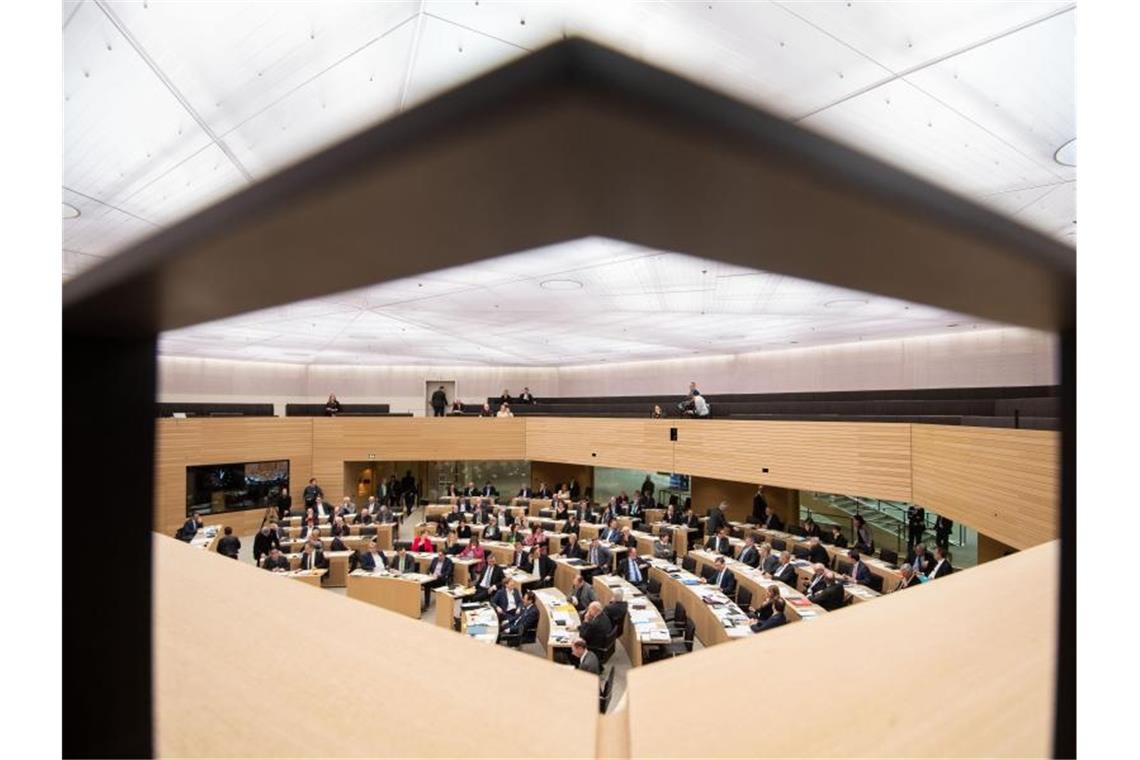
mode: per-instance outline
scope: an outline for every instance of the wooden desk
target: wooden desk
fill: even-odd
[[[568,594],[572,588],[574,579],[580,575],[583,570],[596,570],[597,566],[581,561],[581,564],[576,564],[562,556],[550,556],[555,563],[554,585],[561,591]]]
[[[423,594],[421,582],[423,576],[393,575],[382,572],[370,573],[359,569],[347,575],[347,597],[366,602],[416,619],[420,619]]]
[[[272,571],[270,574],[277,576],[292,578],[312,586],[320,589],[322,577],[328,572],[324,569],[318,569],[315,570]]]
[[[592,584],[598,601],[605,605],[612,601],[614,590],[621,589],[628,609],[621,640],[633,667],[642,665],[644,661],[644,647],[662,647],[668,645],[671,639],[668,627],[660,612],[637,587],[617,575],[598,575],[593,578]]]
[[[346,583],[346,577],[348,573],[349,558],[355,553],[350,551],[334,551],[324,552],[324,556],[329,563],[323,584],[327,587],[344,587]],[[302,557],[300,553],[291,553],[287,555],[292,569],[297,571],[300,567]]]
[[[644,511],[644,515],[643,522],[648,525],[653,525],[662,521],[667,510],[663,508],[646,508]]]
[[[690,547],[690,535],[696,534],[696,529],[691,529],[681,525],[673,525],[662,522],[650,523],[652,533],[659,535],[662,529],[671,531],[671,541],[674,549],[678,557],[684,557]]]
[[[216,552],[218,543],[223,534],[223,526],[219,524],[215,525],[205,525],[197,531],[193,539],[189,542],[190,546],[202,550]]]
[[[543,645],[548,659],[554,661],[556,651],[568,651],[577,634],[580,623],[580,617],[563,592],[556,588],[535,589],[536,605],[539,611],[539,621],[535,640]]]
[[[883,593],[893,592],[901,581],[901,575],[898,570],[880,559],[861,554],[861,561],[865,563],[871,573],[883,578]],[[790,553],[794,547],[808,548],[809,544],[808,539],[785,532],[752,527],[752,532],[758,538],[770,543],[772,539],[779,539],[785,542]],[[849,549],[840,548],[827,544],[822,544],[826,550],[831,560],[831,568],[835,569],[839,558],[847,561],[847,553]]]
[[[477,608],[463,611],[461,618],[461,629],[464,634],[478,641],[492,645],[497,643],[499,634],[499,624],[498,617],[493,607],[488,603],[484,602]],[[482,629],[478,632],[468,631],[478,626]]]
[[[753,635],[750,626],[750,621],[742,611],[718,589],[701,582],[699,577],[665,561],[649,558],[650,576],[661,584],[663,603],[669,607],[678,602],[685,608],[687,616],[694,621],[697,636],[705,646],[711,646],[736,638],[741,638]],[[705,597],[722,603],[716,607],[711,606],[705,602]]]
[[[806,597],[797,589],[781,582],[764,577],[762,572],[734,559],[726,558],[726,568],[733,573],[738,585],[747,588],[752,594],[754,607],[759,606],[767,596],[767,589],[774,585],[779,587],[781,595],[787,603],[785,614],[788,622],[795,622],[804,619],[813,619],[827,613],[825,609],[814,604],[807,603]],[[711,567],[719,555],[713,552],[704,550],[693,550],[687,555],[696,561],[698,571],[702,571],[706,566]]]
[[[435,621],[438,626],[452,629],[454,620],[460,617],[460,603],[474,595],[475,591],[474,587],[456,586],[450,587],[439,587],[433,590],[435,597]]]

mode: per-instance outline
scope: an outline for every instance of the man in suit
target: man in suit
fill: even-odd
[[[486,526],[483,531],[483,538],[487,540],[494,541],[500,540],[502,534],[502,530],[497,519],[493,518],[486,524]]]
[[[548,499],[552,497],[552,492],[545,482],[540,482],[539,488],[533,493],[536,498]]]
[[[767,503],[763,493],[763,486],[758,484],[756,493],[753,498],[752,507],[752,511],[746,521],[752,524],[761,525],[766,524],[767,516]]]
[[[436,551],[436,555],[430,563],[427,574],[432,578],[422,584],[424,592],[424,609],[429,605],[431,590],[443,586],[447,586],[452,583],[454,564],[450,556],[446,554],[444,544],[439,544]]]
[[[361,546],[356,553],[351,559],[350,564],[356,565],[353,569],[359,569],[369,572],[386,569],[388,566],[388,561],[386,557],[379,549],[377,541],[373,539],[369,541],[366,546]]]
[[[916,573],[928,576],[933,569],[934,561],[932,556],[926,552],[926,548],[924,544],[918,543],[911,549],[906,558],[906,563],[910,565]]]
[[[581,495],[581,489],[575,478],[571,477],[568,487],[569,497],[571,501],[578,501]]]
[[[333,519],[331,530],[331,535],[337,537],[350,535],[350,527],[341,515],[336,515]]]
[[[757,622],[752,625],[752,631],[759,633],[786,624],[787,620],[785,615],[786,603],[783,598],[778,597],[772,601],[773,613],[767,619],[762,622]]]
[[[585,559],[586,555],[586,551],[580,546],[577,532],[570,532],[564,539],[562,556],[568,559]]]
[[[831,543],[838,548],[848,548],[848,542],[838,525],[833,525],[831,529],[832,533],[831,538]]]
[[[869,585],[870,572],[865,563],[863,563],[858,550],[853,548],[848,551],[848,556],[851,561],[852,565],[850,572],[846,577],[853,582],[863,585]]]
[[[188,542],[194,538],[198,530],[204,526],[200,515],[196,513],[189,516],[183,526],[178,532],[178,537],[182,540]]]
[[[826,565],[830,565],[830,556],[824,546],[823,546],[819,537],[812,537],[809,541],[808,558],[810,562]]]
[[[771,545],[764,541],[759,548],[760,555],[757,567],[766,574],[772,574],[780,564],[778,555],[773,554]]]
[[[728,536],[728,526],[721,526],[715,533],[711,534],[705,546],[707,550],[713,551],[726,556],[731,556],[732,552],[731,543]]]
[[[528,485],[524,485],[518,492],[517,497],[522,498],[532,498],[534,494],[534,490]]]
[[[619,576],[624,578],[638,588],[644,590],[645,583],[648,576],[648,564],[643,560],[639,558],[636,546],[631,546],[628,552],[628,556],[618,563],[618,572]]]
[[[310,478],[303,492],[303,502],[306,507],[314,506],[317,498],[323,496],[323,492],[317,483],[316,478]]]
[[[314,513],[319,520],[326,520],[331,519],[331,512],[325,504],[324,504],[322,496],[318,495],[313,506]]]
[[[343,518],[346,520],[349,515],[355,514],[356,510],[355,505],[348,496],[345,496],[340,504],[334,512],[334,517],[338,516]]]
[[[749,534],[745,539],[744,545],[741,549],[737,559],[741,562],[753,568],[757,567],[760,559],[760,553],[758,549],[755,545],[755,537]]]
[[[948,551],[949,547],[949,538],[953,525],[953,521],[943,516],[938,516],[935,523],[936,546],[941,547],[944,551]]]
[[[272,523],[267,526],[263,526],[255,537],[253,547],[253,553],[255,562],[260,562],[263,557],[269,554],[270,550],[280,546],[276,523]]]
[[[823,574],[824,578],[824,585],[808,596],[810,602],[818,605],[826,610],[831,611],[841,608],[845,602],[845,595],[843,583],[838,579],[833,571],[825,569]]]
[[[327,569],[328,565],[328,561],[324,556],[323,551],[314,548],[314,544],[307,542],[302,549],[300,569],[304,570],[323,569]]]
[[[622,589],[614,589],[611,600],[603,609],[604,614],[608,617],[615,628],[624,621],[628,608],[628,604],[624,599],[624,595]]]
[[[513,578],[508,578],[504,586],[495,593],[492,603],[501,619],[511,620],[520,610],[522,605],[522,597],[518,589],[517,584]]]
[[[802,527],[803,531],[802,535],[809,537],[821,537],[822,533],[819,527],[810,516],[804,520]]]
[[[779,554],[779,560],[776,569],[768,574],[771,579],[780,581],[793,588],[796,586],[796,572],[789,552],[784,551]]]
[[[605,529],[601,531],[601,540],[614,544],[621,544],[622,535],[615,517],[609,520]]]
[[[501,587],[504,575],[503,570],[495,564],[494,558],[489,553],[475,576],[475,591],[471,601],[481,602],[490,599]]]
[[[662,530],[659,536],[654,542],[653,549],[654,557],[658,559],[663,559],[673,563],[677,557],[671,541],[671,532],[667,530]]]
[[[272,571],[288,571],[291,569],[289,559],[283,555],[278,547],[274,546],[269,551],[264,562],[264,569]]]
[[[585,640],[581,638],[577,638],[572,643],[572,653],[578,662],[576,668],[596,675],[600,675],[600,665],[597,656],[587,648],[587,644]]]
[[[936,546],[934,553],[934,565],[927,577],[931,580],[951,574],[954,570],[951,564],[948,552],[940,546]]]
[[[529,572],[540,577],[534,587],[537,588],[545,588],[553,585],[553,582],[556,566],[553,560],[540,550],[539,547],[531,547],[529,551],[529,558],[531,569]]]
[[[302,537],[307,539],[306,544],[310,544],[317,550],[323,550],[324,547],[320,527],[315,527],[309,530],[307,536],[303,527],[302,532]]]
[[[402,542],[397,547],[397,556],[393,559],[390,570],[399,573],[409,573],[417,571],[417,563],[414,557],[408,554],[406,547]]]
[[[728,570],[723,556],[718,556],[714,563],[714,568],[715,574],[709,583],[718,587],[723,593],[731,598],[734,597],[736,590],[736,583],[735,578],[732,572]]]
[[[723,501],[720,504],[709,509],[708,514],[708,518],[706,530],[709,536],[717,535],[721,528],[728,528],[728,522],[724,512],[728,506],[727,502]]]
[[[221,530],[222,536],[218,543],[218,554],[231,559],[237,559],[237,553],[242,550],[242,540],[234,536],[234,529],[227,525]]]
[[[572,588],[570,593],[567,598],[580,613],[587,609],[589,605],[596,600],[596,595],[591,585],[585,582],[581,575],[576,575],[572,583]]]
[[[826,572],[827,568],[822,563],[815,563],[812,568],[813,570],[813,575],[803,593],[809,597],[825,588],[827,584]]]
[[[601,544],[597,538],[591,540],[586,560],[588,564],[598,566],[600,573],[608,573],[612,565],[611,560],[612,555],[609,549]]]
[[[905,589],[921,585],[921,582],[917,574],[914,570],[912,565],[908,563],[904,563],[900,568],[900,574],[901,578],[900,582],[896,588],[896,591]]]
[[[784,525],[781,519],[775,512],[769,511],[768,513],[767,520],[764,525],[767,529],[775,531],[784,531]]]
[[[528,573],[532,572],[533,565],[528,547],[520,544],[515,547],[515,549],[512,566]]]
[[[440,385],[432,394],[430,398],[430,405],[432,408],[434,417],[444,417],[446,408],[448,403],[444,386]]]
[[[348,547],[341,537],[334,535],[329,546],[331,551],[344,551],[348,550]]]
[[[374,519],[371,508],[367,505],[361,508],[361,510],[356,519],[356,524],[363,526],[373,525]]]
[[[522,606],[515,615],[507,620],[502,632],[513,635],[521,635],[527,632],[537,630],[539,615],[535,602],[535,594],[531,591],[527,591],[522,597]]]
[[[925,512],[924,508],[912,504],[907,510],[908,542],[908,548],[913,548],[921,542],[926,528],[925,521]]]
[[[607,647],[608,639],[613,629],[613,625],[610,619],[603,611],[602,605],[597,601],[593,601],[588,606],[582,623],[579,628],[579,635],[586,643],[588,648],[592,650],[603,650]]]
[[[484,486],[479,495],[486,498],[491,498],[497,495],[497,491],[496,490],[490,481],[487,481]]]

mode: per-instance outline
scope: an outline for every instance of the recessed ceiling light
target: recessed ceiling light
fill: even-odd
[[[823,303],[825,308],[836,309],[851,309],[858,308],[868,305],[867,299],[837,299]]]
[[[74,219],[81,216],[80,210],[76,207],[65,202],[62,205],[62,219]]]
[[[584,286],[580,281],[569,279],[552,279],[540,282],[540,287],[547,290],[566,291],[580,289]]]
[[[1059,147],[1055,152],[1054,157],[1055,162],[1061,165],[1072,167],[1076,167],[1076,138],[1073,138]]]

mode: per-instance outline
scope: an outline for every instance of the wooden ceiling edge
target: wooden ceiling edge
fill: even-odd
[[[694,157],[752,154],[753,162],[773,173],[790,172],[828,197],[855,199],[881,208],[910,223],[909,233],[962,239],[964,247],[976,247],[975,263],[1008,259],[998,270],[1038,273],[1041,287],[1005,281],[1007,300],[1026,303],[1021,325],[1055,330],[1071,322],[1075,258],[1073,250],[964,199],[755,108],[590,43],[571,39],[519,60],[340,143],[153,236],[64,284],[65,331],[80,331],[107,312],[122,308],[124,317],[110,324],[109,333],[165,330],[163,300],[178,292],[178,283],[156,286],[163,272],[184,274],[212,243],[262,223],[287,207],[295,217],[318,206],[321,196],[362,187],[379,176],[412,187],[421,164],[457,142],[494,139],[494,132],[520,124],[543,125],[540,116],[565,118],[558,105],[584,106],[597,125],[630,125],[675,141],[688,141]],[[482,239],[468,247],[479,252],[467,258],[451,253],[450,265],[510,252],[496,248],[496,240],[556,242],[591,235],[605,235],[689,253],[692,245],[668,246],[669,239],[696,238],[709,234],[696,220],[687,234],[663,233],[661,220],[626,218],[620,198],[590,205],[592,193],[604,197],[616,178],[627,184],[636,162],[581,165],[591,154],[631,147],[610,142],[614,130],[582,134],[578,159],[568,169],[564,146],[555,144],[549,165],[529,157],[535,183],[561,195],[570,208],[563,216],[543,219],[518,232],[491,229],[494,219],[463,232]],[[256,286],[263,300],[237,306],[208,292],[194,292],[198,322],[367,284],[342,277],[334,283],[321,268],[303,284],[309,297],[296,290],[274,302],[274,281],[288,280],[290,273],[268,266]],[[836,276],[823,261],[801,271],[829,284],[865,289],[882,267],[867,239],[867,251],[835,252]],[[626,199],[667,209],[666,195],[679,189],[648,183]],[[259,256],[268,264],[273,252],[251,250],[248,244],[224,262],[238,271]],[[224,283],[231,274],[214,265],[187,287]],[[536,187],[518,197],[520,216],[539,196]],[[498,177],[497,198],[509,201],[508,178]],[[771,271],[788,274],[790,254],[780,251],[784,263]],[[562,172],[578,167],[569,184]],[[328,255],[315,250],[306,255],[317,260]],[[693,169],[702,165],[695,158],[683,166]],[[463,201],[453,188],[453,208]],[[431,188],[420,188],[421,196],[431,197]],[[904,261],[918,277],[922,269]],[[853,286],[852,272],[864,273]]]

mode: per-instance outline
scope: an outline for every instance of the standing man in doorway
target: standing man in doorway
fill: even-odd
[[[444,388],[442,385],[431,395],[430,404],[433,410],[433,417],[444,417],[448,402]]]

